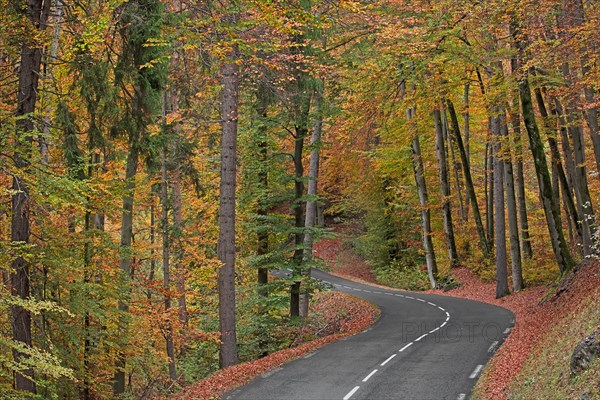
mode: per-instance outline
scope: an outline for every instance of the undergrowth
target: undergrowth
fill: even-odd
[[[587,370],[575,377],[571,377],[569,368],[570,358],[575,347],[582,339],[600,326],[600,301],[595,298],[588,298],[585,305],[566,317],[548,332],[531,354],[522,371],[509,389],[509,399],[578,399],[587,394],[587,399],[600,399],[600,360],[598,360]]]

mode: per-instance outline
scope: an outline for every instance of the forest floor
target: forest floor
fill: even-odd
[[[600,310],[600,260],[589,260],[579,265],[558,284],[533,286],[499,299],[495,299],[495,282],[483,282],[466,267],[453,269],[451,275],[461,286],[450,291],[431,290],[427,292],[481,301],[510,309],[515,315],[515,326],[505,342],[494,355],[476,386],[474,398],[491,399],[533,398],[525,394],[530,389],[537,398],[535,385],[551,390],[546,398],[578,398],[585,392],[592,398],[600,398],[599,375],[600,364],[596,362],[591,373],[578,381],[568,377],[570,352],[585,335],[591,333],[584,329],[600,329],[600,324],[589,317],[593,310]],[[324,239],[317,244],[316,251],[328,266],[332,274],[355,281],[379,285],[366,262],[344,245],[344,240],[339,236],[332,239]],[[559,356],[545,349],[553,346],[553,340],[568,333],[573,336],[566,343],[562,343],[564,353]],[[539,370],[539,356],[542,352],[548,358],[544,363],[557,365],[551,372],[560,376],[544,376],[550,373],[547,368]],[[591,327],[573,327],[579,320],[581,325],[591,325]],[[523,376],[539,373],[540,377]],[[343,231],[343,227],[337,227],[335,231]],[[551,385],[544,380],[552,380]]]
[[[268,372],[290,361],[312,352],[326,344],[363,331],[375,322],[379,316],[379,309],[367,301],[348,294],[336,292],[319,292],[312,298],[311,315],[300,327],[300,332],[293,333],[297,339],[293,342],[293,347],[275,352],[257,360],[243,363],[221,370],[187,387],[171,399],[174,400],[184,400],[193,399],[210,400],[220,399],[223,394],[245,384],[252,379]]]

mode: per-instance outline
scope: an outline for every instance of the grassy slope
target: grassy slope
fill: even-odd
[[[579,308],[560,320],[540,341],[534,349],[519,375],[509,388],[508,394],[510,399],[578,399],[585,393],[590,393],[590,399],[600,399],[600,360],[596,360],[592,367],[575,378],[571,378],[569,369],[570,357],[574,348],[581,339],[600,326],[600,299],[594,296],[589,296]]]

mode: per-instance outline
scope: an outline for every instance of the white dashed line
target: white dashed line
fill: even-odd
[[[483,365],[478,365],[472,373],[471,373],[469,377],[470,379],[474,379],[478,376],[481,371],[483,367]]]
[[[304,357],[302,358],[307,359],[315,355],[316,353],[317,352],[313,352],[311,353],[310,353],[304,356]]]
[[[393,296],[412,300],[416,300],[420,302],[429,304],[431,306],[436,307],[443,312],[445,312],[446,316],[445,322],[438,327],[419,337],[413,341],[403,346],[398,352],[399,353],[404,351],[415,343],[420,341],[428,335],[436,332],[445,326],[448,322],[450,318],[450,315],[448,311],[432,302],[423,299],[401,294],[356,288],[345,285],[333,284],[336,287],[348,289],[356,291]],[[343,400],[349,400],[360,388],[360,386],[356,386],[344,396]],[[378,369],[375,369],[367,375],[361,382],[367,382],[372,376],[378,372]],[[379,365],[384,366],[397,356],[395,352]],[[471,379],[475,378],[484,366],[479,365],[471,375]],[[458,397],[459,400],[464,400],[467,396],[461,393]],[[314,352],[304,357],[308,358],[315,354]],[[511,330],[509,329],[503,333],[507,333]],[[370,330],[372,328],[368,328],[365,332]],[[325,281],[323,282],[330,283]]]
[[[466,398],[466,394],[464,393],[462,393],[458,395],[457,400],[464,400]]]
[[[405,350],[409,347],[415,343],[413,342],[411,342],[409,343],[400,349],[399,352],[401,352]]]
[[[494,341],[490,346],[488,349],[488,352],[491,353],[495,351],[496,347],[497,346],[499,342],[498,341]]]
[[[374,369],[373,371],[362,380],[362,382],[367,382],[374,374],[378,372],[378,369]]]
[[[396,357],[397,353],[396,355],[395,353],[390,356],[390,357],[380,364],[382,366],[384,366],[395,357]]]
[[[351,398],[354,393],[361,387],[359,386],[355,386],[349,393],[344,396],[343,400],[347,400]]]
[[[415,342],[417,342],[426,337],[428,334],[424,334],[419,337],[420,338],[415,339]]]
[[[508,327],[510,328],[506,328],[503,333],[505,335],[509,334],[511,332],[512,328]]]

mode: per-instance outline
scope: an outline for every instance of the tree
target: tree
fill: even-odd
[[[225,60],[223,60],[220,71],[221,82],[223,86],[221,94],[221,121],[222,125],[221,144],[221,173],[219,217],[219,242],[218,247],[219,259],[222,265],[219,271],[218,287],[219,291],[219,321],[221,336],[221,343],[219,355],[220,365],[223,368],[236,364],[238,360],[237,354],[235,292],[236,220],[236,175],[237,145],[238,108],[239,94],[239,68],[237,62],[239,56],[237,48],[234,44]],[[222,22],[232,27],[238,22],[239,16],[235,11],[227,10]]]
[[[39,0],[28,0],[25,8],[25,14],[29,24],[28,28],[33,30],[31,38],[22,37],[17,97],[15,143],[19,144],[13,155],[15,167],[24,172],[31,162],[31,149],[35,129],[33,118],[36,107],[43,44],[35,39],[35,31],[41,31],[45,29],[50,9],[50,3]],[[31,203],[27,183],[18,176],[14,174],[12,182],[13,195],[11,201],[11,241],[16,245],[28,245],[30,238],[30,209]],[[11,262],[10,286],[12,295],[26,301],[30,296],[30,276],[28,263],[23,255],[19,255]],[[32,347],[31,326],[31,315],[23,306],[15,304],[11,308],[11,316],[13,339],[27,347]],[[15,389],[33,393],[37,392],[33,377],[33,369],[29,367],[15,373]],[[15,363],[19,365],[25,362],[28,357],[26,353],[20,351],[15,348],[13,352]]]

